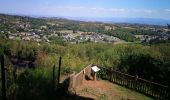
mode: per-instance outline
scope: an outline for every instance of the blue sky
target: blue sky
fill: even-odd
[[[72,17],[112,17],[131,18],[153,18],[170,19],[170,0],[0,0],[0,13],[17,14],[31,15],[48,16],[54,16],[65,17],[63,16]]]

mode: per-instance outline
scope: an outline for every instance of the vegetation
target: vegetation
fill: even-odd
[[[142,78],[170,86],[170,43],[159,43],[152,45],[134,43],[139,40],[133,35],[159,35],[159,32],[154,32],[150,30],[133,29],[118,27],[107,30],[106,31],[105,26],[111,26],[108,24],[87,22],[73,21],[62,19],[51,19],[39,18],[41,19],[26,17],[14,16],[0,15],[1,19],[0,30],[0,54],[5,54],[5,64],[7,75],[7,95],[9,98],[25,99],[23,98],[34,99],[45,99],[48,97],[52,97],[53,90],[52,73],[53,66],[57,65],[59,57],[62,56],[62,62],[61,73],[66,75],[71,73],[75,71],[79,72],[85,65],[92,63],[96,65],[117,70],[129,74],[133,75],[137,75]],[[71,44],[62,40],[64,39],[60,37],[56,38],[50,37],[51,42],[37,42],[33,41],[11,40],[7,39],[9,34],[9,33],[22,32],[36,32],[36,34],[49,34],[55,31],[66,30],[73,30],[74,34],[76,31],[93,32],[97,32],[106,34],[114,36],[132,43],[115,45],[113,44],[97,44],[89,42],[84,42],[77,44]],[[107,95],[103,94],[103,99]],[[0,94],[2,92],[0,89]]]
[[[33,65],[37,68],[42,67],[42,68],[51,67],[58,61],[59,56],[62,56],[63,60],[62,61],[62,70],[67,70],[66,72],[76,71],[80,71],[84,66],[90,63],[93,63],[100,66],[105,67],[111,67],[115,69],[132,75],[136,75],[136,74],[140,77],[150,80],[168,85],[169,81],[168,77],[170,73],[169,67],[170,63],[170,54],[169,49],[170,51],[169,43],[163,44],[152,45],[150,46],[138,44],[122,44],[118,45],[108,44],[95,44],[91,43],[81,44],[75,45],[77,44],[66,44],[66,45],[51,43],[52,44],[42,43],[38,44],[30,41],[29,42],[25,41],[21,42],[17,41],[13,41],[5,40],[1,39],[0,46],[2,48],[0,52],[4,52],[9,58],[25,59],[27,61],[32,61]]]
[[[17,95],[22,99],[21,94],[30,97],[30,95],[34,95],[36,98],[35,94],[39,96],[46,92],[44,91],[49,91],[51,84],[50,82],[52,79],[52,68],[57,62],[60,55],[63,58],[62,63],[62,74],[68,74],[73,71],[80,71],[86,64],[92,63],[99,66],[111,68],[133,75],[138,75],[139,77],[154,81],[162,84],[169,85],[170,81],[169,77],[170,73],[170,43],[153,45],[150,46],[138,44],[121,44],[117,45],[109,44],[95,44],[91,43],[83,44],[66,44],[66,45],[51,43],[52,44],[42,43],[39,44],[34,42],[29,41],[21,41],[23,42],[17,41],[7,40],[1,39],[0,41],[1,53],[4,53],[6,56],[6,63],[8,67],[8,85],[9,83],[8,90],[8,95],[10,96],[12,92],[16,91],[16,85],[19,90],[23,90],[23,92],[19,91]],[[14,83],[13,73],[14,63],[10,63],[12,58],[25,60],[26,61],[33,61],[31,65],[27,64],[20,67],[25,67],[27,68],[18,68],[17,74],[17,78]],[[28,90],[25,94],[24,91],[26,89],[30,89],[31,87],[32,91]],[[35,69],[29,69],[25,66],[33,67]],[[42,89],[42,93],[36,92]],[[48,97],[50,95],[43,95]],[[50,86],[44,86],[49,84]],[[48,87],[47,89],[43,87]]]
[[[135,38],[134,34],[133,36],[131,31],[128,31],[122,28],[118,28],[120,29],[113,30],[105,31],[105,34],[111,35],[119,38],[126,41],[131,42],[137,41],[139,39]]]

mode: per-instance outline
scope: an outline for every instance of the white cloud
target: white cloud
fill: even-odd
[[[91,17],[140,17],[144,15],[146,16],[147,15],[151,15],[151,13],[155,12],[154,10],[146,9],[133,9],[117,8],[110,8],[94,7],[77,6],[44,6],[43,8],[39,8],[39,10],[38,11],[42,13],[42,12],[46,12],[44,13],[52,15],[67,16],[71,16],[78,17],[76,16],[81,17],[79,16],[84,17],[88,17],[86,16]]]
[[[139,13],[144,13],[149,14],[155,12],[153,10],[147,9],[129,9],[128,12]]]
[[[113,11],[111,12],[125,12],[126,10],[122,8],[121,9],[113,8],[109,10]]]
[[[131,9],[117,8],[88,8],[84,7],[84,9],[89,9],[99,11],[105,11],[118,13],[119,12],[127,12],[130,13],[128,12],[142,13],[153,13],[154,11],[155,10],[145,9]]]
[[[170,9],[165,9],[165,11],[170,12]]]

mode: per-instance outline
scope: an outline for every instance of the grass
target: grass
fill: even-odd
[[[106,93],[104,93],[100,95],[99,100],[108,100],[109,97],[108,96]]]
[[[92,88],[87,87],[85,88],[81,91],[89,95],[92,95],[98,98],[98,100],[108,100],[108,94],[104,93],[100,94],[101,93],[97,93],[99,92],[97,91]]]
[[[81,91],[90,95],[99,96],[95,94],[97,93],[96,92],[98,91],[96,91],[91,88],[85,87],[87,88],[85,88]]]
[[[117,94],[121,94],[121,97],[119,97],[123,99],[124,98],[131,98],[133,100],[153,100],[153,99],[146,96],[137,92],[126,88],[121,86],[115,85],[114,84],[114,89],[119,93]]]

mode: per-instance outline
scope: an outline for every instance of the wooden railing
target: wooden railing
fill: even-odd
[[[90,76],[91,74],[91,67],[92,65],[91,64],[89,65],[82,70],[78,73],[76,75],[75,73],[71,74],[68,78],[67,77],[63,84],[66,86],[64,87],[68,87],[65,89],[68,89],[69,91],[69,89],[77,87],[77,86],[82,84],[83,82],[84,79],[85,81],[85,76]]]
[[[111,82],[121,85],[126,87],[137,91],[144,94],[152,97],[156,99],[167,100],[168,100],[169,96],[170,96],[169,89],[167,86],[156,83],[140,78],[126,74],[119,72],[120,71],[111,70],[104,68],[101,67],[100,69],[102,69],[98,72],[97,76],[103,79],[108,80]]]

